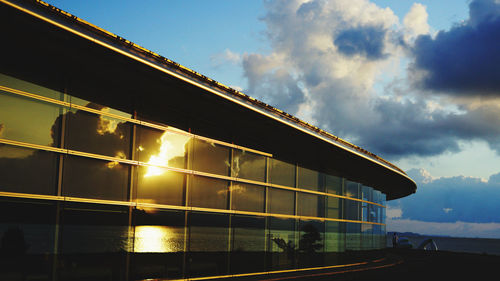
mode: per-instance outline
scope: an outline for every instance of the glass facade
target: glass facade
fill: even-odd
[[[375,250],[385,247],[385,195],[377,190],[337,175],[330,175],[273,157],[268,154],[169,128],[138,121],[129,114],[44,88],[6,75],[0,75],[0,154],[0,208],[5,215],[0,218],[1,251],[9,255],[1,255],[0,279],[115,280],[172,279],[282,270],[352,263],[352,255],[348,251]],[[29,91],[31,96],[22,95],[14,90]],[[24,261],[23,269],[15,264],[20,260]]]

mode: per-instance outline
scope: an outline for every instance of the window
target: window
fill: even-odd
[[[295,187],[296,168],[295,165],[285,162],[276,159],[270,158],[269,181],[274,184],[282,185],[284,186]]]
[[[0,138],[47,146],[58,147],[60,142],[60,127],[61,117],[63,113],[63,107],[53,104],[13,94],[0,90]]]
[[[228,201],[228,188],[229,182],[225,180],[216,179],[207,177],[197,176],[192,176],[192,183],[189,190],[190,204],[188,205],[195,207],[200,207],[222,209],[227,209]]]
[[[231,219],[232,232],[231,259],[231,273],[254,272],[260,272],[265,270],[265,227],[265,218],[260,217],[235,215]]]
[[[234,177],[252,180],[256,181],[265,182],[266,178],[265,172],[266,170],[266,159],[264,156],[246,151],[245,150],[233,149],[233,155],[232,176]]]
[[[125,121],[80,110],[72,110],[66,114],[66,133],[65,144],[66,148],[73,150],[86,152],[125,159],[130,158],[130,146],[131,124]],[[95,106],[99,109],[97,105]]]
[[[269,263],[270,270],[290,269],[295,267],[295,255],[298,248],[295,235],[295,226],[296,222],[295,219],[283,219],[271,217],[269,219],[268,249],[270,258]]]
[[[193,160],[193,170],[198,171],[215,174],[227,176],[229,175],[229,170],[230,164],[229,160],[230,150],[228,147],[222,146],[213,142],[208,141],[200,139],[195,139],[194,143]]]
[[[95,204],[72,203],[66,202],[61,212],[61,224],[59,266],[59,278],[65,280],[76,280],[86,278],[94,280],[109,280],[113,279],[113,272],[120,272],[125,268],[126,258],[126,252],[132,251],[132,242],[129,234],[128,217],[128,207],[122,206],[114,206]],[[64,266],[69,264],[72,266]]]
[[[0,190],[10,192],[39,194],[52,195],[56,195],[56,174],[57,170],[58,154],[51,152],[33,149],[0,144]]]
[[[233,182],[231,186],[232,206],[233,210],[247,211],[260,212],[264,212],[265,186],[259,186],[250,184],[246,184],[237,182]]]
[[[321,174],[318,172],[310,169],[304,168],[299,166],[298,171],[298,187],[303,189],[307,189],[317,191],[323,191],[320,187],[320,180]]]
[[[298,192],[297,207],[298,205],[298,212],[297,212],[299,216],[324,217],[324,197],[322,196],[311,194],[306,193]]]
[[[192,136],[180,134],[169,131],[164,131],[141,126],[137,126],[137,138],[135,152],[137,160],[154,165],[165,166],[185,169],[187,166],[189,152],[189,148],[192,143]]]
[[[325,186],[325,192],[330,193],[338,195],[343,195],[343,179],[340,177],[325,174],[324,176]]]
[[[173,205],[184,205],[184,198],[187,174],[168,170],[163,168],[148,166],[138,166],[138,172],[136,194],[137,202]]]
[[[182,264],[184,248],[185,220],[185,211],[180,211],[153,209],[147,209],[138,209],[134,210],[134,248],[133,259],[131,259],[131,272],[134,280],[169,278],[182,278]]]
[[[294,215],[295,205],[294,195],[295,195],[293,191],[278,189],[273,188],[269,188],[268,200],[267,205],[268,203],[268,212],[271,213],[283,214]]]
[[[229,215],[224,214],[204,213],[193,212],[188,214],[189,236],[189,252],[187,258],[187,275],[191,277],[205,275],[222,275],[227,274],[227,256],[229,241]]]
[[[78,197],[100,199],[128,201],[129,165],[120,163],[75,156],[67,155],[64,159],[63,176],[63,185],[62,190],[64,196]]]

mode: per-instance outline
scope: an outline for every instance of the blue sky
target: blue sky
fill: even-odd
[[[271,104],[367,149],[397,164],[417,181],[419,188],[417,194],[404,199],[388,202],[388,230],[475,237],[500,237],[500,207],[495,204],[500,196],[500,35],[500,0],[434,0],[416,1],[394,0],[286,0],[250,1],[219,0],[205,1],[77,1],[47,0],[51,4],[221,82]]]

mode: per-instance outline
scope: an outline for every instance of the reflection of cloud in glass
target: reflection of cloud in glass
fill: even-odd
[[[178,233],[170,227],[166,226],[146,225],[142,225],[140,226],[136,226],[135,229],[134,252],[140,252],[144,253],[149,252],[174,252],[183,250],[183,244],[182,244]]]
[[[124,122],[119,122],[115,119],[108,118],[102,115],[100,115],[98,121],[97,128],[97,132],[99,135],[103,135],[107,133],[111,134],[115,134],[116,128],[117,130],[118,123],[122,123]],[[121,135],[120,135],[121,140],[125,136]]]
[[[185,153],[185,147],[190,138],[188,137],[178,137],[179,135],[166,131],[157,141],[160,145],[159,151],[157,155],[152,155],[147,163],[152,165],[167,166],[170,160],[176,157],[184,157]],[[145,177],[156,176],[163,174],[166,170],[158,167],[154,167],[150,166],[146,174],[144,175]],[[139,149],[143,149],[140,145]]]

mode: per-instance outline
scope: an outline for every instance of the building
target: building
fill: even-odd
[[[346,264],[377,257],[385,246],[385,201],[403,197],[416,192],[416,184],[400,169],[379,157],[287,114],[47,4],[40,1],[0,0],[0,23],[2,27],[0,78],[0,279],[65,280],[108,280],[179,279],[200,276],[224,276],[243,273],[258,273]]]

